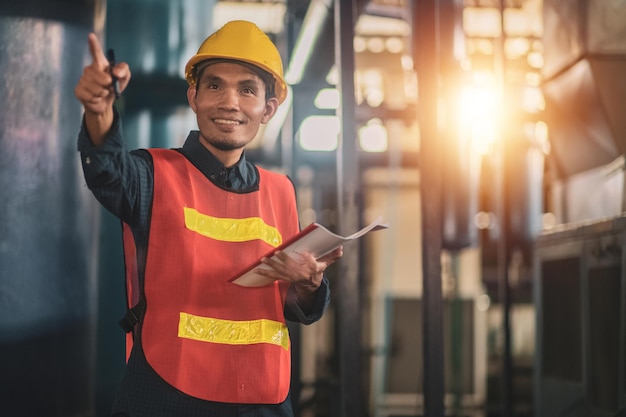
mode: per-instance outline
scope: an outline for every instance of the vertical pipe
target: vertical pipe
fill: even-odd
[[[511,294],[509,274],[509,263],[511,252],[509,218],[509,202],[507,196],[507,188],[511,179],[507,173],[507,162],[510,149],[504,139],[501,150],[502,154],[499,176],[502,180],[496,191],[499,196],[498,218],[500,222],[500,229],[498,251],[499,296],[503,312],[503,342],[501,382],[502,410],[502,417],[512,417],[512,371],[510,310],[511,312]],[[505,0],[499,0],[499,5],[501,33],[497,40],[498,43],[495,56],[495,71],[500,83],[501,93],[505,92],[505,66],[504,45],[506,36],[504,22]]]
[[[510,320],[510,310],[511,300],[508,264],[510,251],[507,206],[506,189],[507,185],[506,160],[506,145],[502,145],[494,157],[494,195],[494,210],[497,220],[496,250],[497,280],[498,300],[502,309],[502,329],[503,343],[501,355],[499,387],[501,396],[500,409],[502,417],[510,417],[511,407],[511,354],[510,337],[511,333]]]
[[[464,379],[463,370],[463,350],[465,341],[463,331],[463,301],[460,289],[460,277],[461,273],[460,268],[461,256],[460,251],[451,251],[451,272],[453,284],[453,292],[450,301],[450,314],[449,318],[450,328],[449,333],[450,341],[449,348],[451,376],[451,389],[453,398],[452,405],[452,415],[461,417],[462,409],[463,383]]]
[[[96,282],[94,269],[97,246],[97,212],[95,201],[84,186],[76,146],[82,111],[72,92],[88,56],[86,40],[88,32],[93,30],[95,14],[100,2],[88,1],[57,2],[27,0],[19,2],[3,2],[0,6],[0,95],[3,99],[0,115],[0,269],[0,392],[1,414],[9,416],[46,416],[93,415]]]
[[[437,0],[416,0],[416,7],[412,14],[415,41],[414,46],[415,66],[419,83],[419,122],[422,140],[420,146],[420,171],[423,283],[423,367],[424,415],[431,417],[444,417],[443,327],[443,306],[441,280],[442,220],[441,210],[442,200],[441,148],[437,123],[438,115],[440,52],[439,43],[439,9]]]
[[[337,111],[341,125],[340,143],[337,154],[337,191],[340,233],[347,236],[359,228],[360,218],[357,201],[360,185],[358,161],[354,85],[355,60],[353,47],[354,31],[354,15],[355,7],[354,0],[348,1],[335,0],[334,6],[335,18],[335,60],[340,76],[339,86],[341,94],[341,104]],[[339,339],[340,417],[361,417],[363,405],[361,370],[362,361],[361,350],[360,286],[358,246],[347,247],[340,262],[338,307]]]

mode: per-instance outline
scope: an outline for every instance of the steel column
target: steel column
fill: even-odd
[[[358,160],[354,84],[355,59],[353,46],[356,5],[354,1],[334,0],[335,24],[335,60],[340,76],[339,88],[341,93],[341,104],[337,111],[341,124],[340,142],[337,154],[337,183],[339,219],[339,232],[344,235],[351,234],[359,228],[360,216],[358,200],[359,196],[360,182]],[[353,245],[344,249],[344,255],[340,262],[338,308],[338,318],[340,398],[340,417],[362,417],[363,399],[361,371],[362,363],[360,301],[360,283],[358,246]]]
[[[419,83],[419,93],[418,97],[420,134],[420,175],[423,281],[423,365],[424,415],[431,417],[444,417],[443,326],[443,306],[441,280],[442,222],[442,195],[441,148],[440,133],[437,126],[438,116],[440,69],[439,21],[440,17],[439,0],[416,0],[412,15],[414,32],[414,60]]]
[[[509,218],[509,202],[507,189],[510,179],[507,174],[508,146],[505,138],[502,142],[499,169],[498,175],[501,181],[496,188],[497,204],[496,210],[500,231],[497,257],[498,261],[498,295],[502,308],[502,328],[503,334],[502,369],[500,377],[501,411],[501,417],[512,417],[513,407],[513,389],[512,380],[513,372],[511,336],[512,338],[511,316],[512,297],[511,293],[509,264],[512,253]],[[501,33],[497,40],[495,59],[495,71],[500,83],[501,93],[504,94],[506,82],[506,62],[504,48],[506,36],[504,14],[506,6],[505,0],[499,0],[498,4],[501,29]]]

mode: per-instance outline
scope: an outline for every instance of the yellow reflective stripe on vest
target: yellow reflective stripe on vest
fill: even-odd
[[[262,319],[246,321],[235,321],[196,316],[181,311],[178,332],[178,337],[213,343],[240,345],[244,345],[262,343],[267,343],[281,346],[288,351],[289,345],[288,328],[284,323],[266,319]]]
[[[278,247],[282,242],[282,236],[276,228],[268,225],[259,217],[253,217],[240,219],[212,217],[201,213],[194,209],[185,207],[184,209],[185,225],[187,229],[216,240],[231,242],[240,242],[249,241],[257,239],[264,241],[273,247]]]

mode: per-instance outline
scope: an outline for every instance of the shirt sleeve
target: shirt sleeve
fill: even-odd
[[[144,150],[129,152],[123,142],[121,121],[116,111],[113,124],[107,135],[105,142],[99,146],[93,145],[88,135],[84,121],[81,126],[78,139],[78,150],[80,154],[86,184],[100,203],[108,210],[123,221],[132,226],[144,222],[152,199],[153,185],[153,168],[150,154]]]
[[[324,313],[330,302],[330,288],[328,280],[325,275],[320,286],[316,291],[314,301],[310,311],[305,312],[298,303],[296,295],[292,288],[289,289],[286,300],[285,307],[285,318],[290,321],[302,323],[306,325],[311,324],[319,320]]]

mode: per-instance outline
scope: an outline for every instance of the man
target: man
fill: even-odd
[[[329,287],[323,271],[343,254],[341,248],[317,260],[307,252],[294,259],[277,250],[276,257],[264,258],[257,274],[276,280],[268,286],[245,288],[228,281],[238,271],[299,231],[294,187],[287,177],[257,167],[245,159],[244,148],[255,136],[261,124],[269,122],[287,93],[280,55],[268,36],[251,22],[232,21],[207,38],[186,66],[188,104],[196,114],[199,131],[191,131],[182,148],[173,150],[157,149],[127,151],[123,143],[120,117],[113,108],[115,76],[120,93],[126,88],[132,75],[127,64],[119,63],[111,68],[96,37],[91,33],[88,42],[93,62],[86,67],[74,91],[84,108],[84,118],[78,142],[86,181],[96,198],[123,222],[129,312],[122,322],[129,333],[127,369],[113,405],[113,415],[134,417],[185,416],[293,416],[289,398],[290,368],[290,346],[285,319],[308,324],[319,320],[329,302]]]

